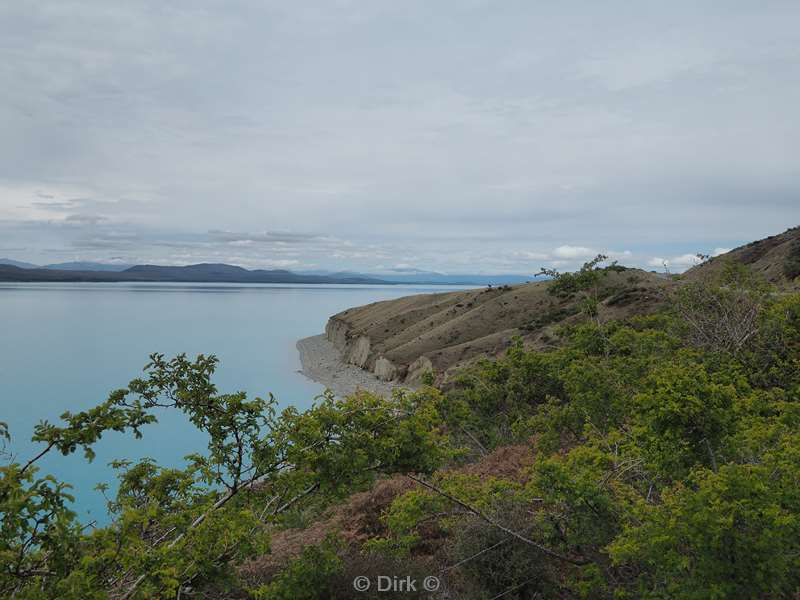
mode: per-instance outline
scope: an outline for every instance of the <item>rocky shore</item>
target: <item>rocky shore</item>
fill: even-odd
[[[323,334],[299,340],[296,345],[298,350],[302,367],[301,373],[307,377],[329,388],[338,396],[350,395],[360,389],[386,396],[391,394],[393,389],[407,386],[400,385],[396,382],[388,382],[379,380],[374,374],[354,365],[343,362],[339,350]]]

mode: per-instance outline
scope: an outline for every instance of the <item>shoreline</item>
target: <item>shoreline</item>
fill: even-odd
[[[393,389],[409,388],[394,382],[387,382],[379,380],[373,373],[364,370],[354,365],[344,363],[339,352],[323,334],[297,340],[296,346],[299,353],[301,368],[300,373],[306,377],[330,389],[338,396],[346,396],[354,393],[359,390],[365,390],[384,396],[391,396]]]

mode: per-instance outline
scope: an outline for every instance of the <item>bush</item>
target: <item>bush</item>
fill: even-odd
[[[216,366],[216,358],[200,356],[193,362],[182,355],[170,360],[154,354],[143,378],[132,381],[127,388],[112,393],[107,401],[87,411],[63,414],[60,426],[43,421],[36,427],[34,440],[45,444],[43,451],[28,462],[0,465],[0,595],[21,598],[171,598],[236,585],[235,564],[268,551],[268,533],[289,512],[336,501],[373,482],[379,473],[432,472],[438,465],[447,446],[438,431],[440,417],[426,395],[402,394],[389,399],[362,392],[340,400],[328,392],[303,414],[291,407],[277,414],[274,398],[248,400],[243,393],[218,394],[210,379]],[[184,469],[165,469],[150,461],[116,461],[120,483],[116,497],[110,503],[110,524],[99,528],[84,527],[68,507],[70,487],[51,476],[37,476],[37,461],[53,450],[68,456],[80,448],[92,459],[92,445],[107,431],[128,431],[140,436],[140,428],[155,421],[156,407],[177,410],[208,436],[208,452],[191,455]],[[285,574],[289,581],[310,583],[297,589],[311,598],[314,579],[302,570]],[[323,547],[312,559],[326,566],[325,575],[336,569],[331,551]]]
[[[800,507],[795,501],[787,503],[780,488],[798,473],[795,465],[794,475],[782,474],[775,477],[771,469],[760,465],[725,465],[717,474],[707,469],[696,469],[686,483],[679,483],[664,491],[660,505],[639,504],[636,517],[609,549],[616,562],[635,561],[643,565],[643,572],[634,588],[637,593],[649,598],[682,598],[702,600],[709,598],[794,598],[800,582]]]
[[[484,600],[505,593],[502,597],[514,600],[529,600],[552,597],[555,587],[552,581],[554,575],[550,566],[539,551],[531,546],[510,537],[505,533],[481,520],[473,518],[460,524],[452,534],[451,565],[464,564],[448,571],[448,579],[453,587],[458,590],[458,597],[467,600]],[[493,515],[506,526],[517,531],[530,533],[531,525],[530,515],[522,504],[508,501],[501,504]]]
[[[682,286],[674,298],[674,308],[685,325],[687,339],[692,345],[714,352],[737,353],[752,343],[758,335],[761,315],[770,298],[770,289],[744,266],[730,263],[726,266],[720,278],[713,282],[689,283]]]
[[[293,560],[270,582],[253,591],[254,600],[351,600],[355,598],[366,600],[403,600],[428,599],[432,596],[421,586],[425,578],[439,571],[424,561],[408,558],[402,560],[395,557],[378,553],[365,554],[346,544],[342,538],[330,535],[322,544],[305,548],[299,556]],[[354,588],[360,578],[365,578],[369,583],[368,589]],[[400,582],[409,580],[415,583],[414,589],[402,589]]]

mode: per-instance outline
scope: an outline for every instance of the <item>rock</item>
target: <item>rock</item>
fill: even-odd
[[[363,335],[356,338],[355,342],[348,342],[345,357],[346,362],[365,369],[370,353],[371,342],[369,337]]]
[[[409,366],[408,373],[405,379],[405,382],[410,385],[418,385],[422,383],[422,378],[425,373],[434,372],[433,364],[427,356],[420,356]]]
[[[377,378],[383,381],[393,381],[397,376],[398,369],[391,361],[382,356],[376,360],[373,372]]]

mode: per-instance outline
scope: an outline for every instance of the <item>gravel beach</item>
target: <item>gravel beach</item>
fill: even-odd
[[[404,387],[396,383],[385,382],[378,379],[371,373],[353,365],[347,364],[342,361],[339,352],[325,336],[321,334],[299,340],[296,345],[298,350],[302,367],[300,372],[307,377],[329,388],[338,396],[345,396],[351,394],[360,389],[370,391],[385,396],[391,395],[393,389]]]

